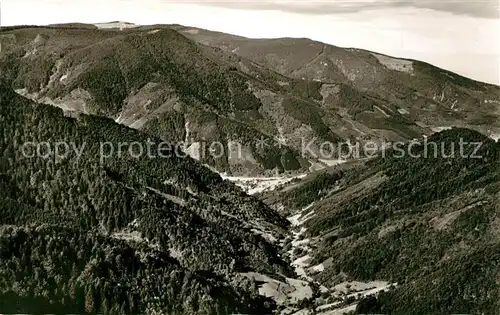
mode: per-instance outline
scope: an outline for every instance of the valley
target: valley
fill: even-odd
[[[179,25],[137,25],[123,21],[90,25],[76,23],[45,26],[3,27],[0,31],[0,256],[0,309],[1,313],[211,315],[240,314],[308,315],[377,314],[410,315],[466,313],[496,315],[500,310],[500,87],[472,80],[419,61],[396,58],[365,50],[337,47],[302,38],[252,39]],[[343,144],[375,145],[373,156],[365,146],[357,155],[346,156]],[[81,150],[69,150],[63,155],[52,149],[63,142]],[[121,150],[103,153],[103,144]],[[427,148],[423,138],[437,145]],[[35,149],[26,154],[26,143]]]

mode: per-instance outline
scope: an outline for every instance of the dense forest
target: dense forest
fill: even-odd
[[[104,141],[115,144],[136,142],[146,144],[147,136],[103,118],[81,115],[70,117],[56,107],[36,104],[17,95],[7,85],[0,85],[1,152],[0,167],[0,225],[0,253],[3,263],[0,272],[2,310],[6,307],[9,312],[101,312],[111,314],[139,313],[150,310],[171,314],[226,314],[237,311],[258,312],[269,311],[273,303],[259,297],[255,285],[237,275],[250,270],[270,274],[290,275],[291,271],[281,256],[278,248],[253,230],[267,231],[281,238],[285,233],[288,222],[255,198],[245,195],[242,191],[190,158],[181,158],[167,152],[161,157],[151,158],[144,156],[137,158],[127,153],[102,158],[100,143]],[[22,145],[29,143],[68,143],[82,151],[73,150],[57,156],[45,146],[36,153]]]

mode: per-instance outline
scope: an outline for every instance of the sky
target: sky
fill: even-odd
[[[114,0],[0,0],[2,7],[2,25],[38,24],[43,25],[54,23],[73,22],[95,23],[120,20],[140,24],[179,24],[198,27],[255,38],[296,37],[305,37],[342,47],[362,48],[394,56],[422,60],[480,81],[500,84],[500,24],[498,0],[339,0],[308,1],[304,0],[283,1],[271,0],[247,1],[222,1]]]

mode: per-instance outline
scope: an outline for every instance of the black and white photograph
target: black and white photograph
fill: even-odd
[[[500,315],[500,2],[496,0],[93,0],[0,0],[0,314],[150,315]]]

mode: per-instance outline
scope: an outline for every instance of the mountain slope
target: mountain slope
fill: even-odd
[[[66,116],[60,108],[34,103],[16,94],[6,84],[0,84],[0,117],[2,134],[0,138],[0,192],[0,254],[4,263],[0,273],[2,310],[17,312],[76,312],[135,313],[158,311],[168,314],[227,314],[235,312],[268,312],[273,304],[259,297],[251,282],[241,276],[241,272],[254,271],[279,277],[292,274],[276,245],[261,235],[268,233],[277,239],[284,238],[288,222],[255,198],[245,195],[242,191],[190,158],[181,158],[172,153],[176,147],[158,147],[157,140],[107,119],[81,114]],[[148,143],[150,155],[140,155],[138,149],[117,150],[119,144],[134,144],[135,148]]]
[[[339,151],[321,155],[321,144],[327,141],[334,145],[354,138],[363,143],[369,140],[378,142],[411,139],[450,126],[465,126],[493,135],[500,134],[499,116],[500,99],[498,87],[473,81],[417,61],[397,59],[361,50],[340,48],[304,39],[255,40],[176,25],[141,26],[129,29],[98,29],[76,25],[3,29],[0,38],[3,48],[0,54],[0,72],[20,94],[41,102],[53,104],[67,110],[75,110],[104,116],[166,140],[184,143],[185,152],[221,171],[237,174],[260,174],[288,171],[303,171],[320,159],[338,159]],[[304,153],[303,146],[311,142],[310,150]],[[211,148],[213,142],[222,144]],[[210,154],[212,148],[218,154]]]
[[[475,81],[419,61],[392,57],[360,49],[342,48],[306,39],[281,38],[277,39],[251,39],[193,28],[180,26],[174,26],[178,31],[190,38],[206,45],[217,47],[258,63],[288,77],[330,83],[342,83],[350,85],[359,91],[367,92],[375,97],[383,99],[387,102],[378,109],[372,110],[376,119],[371,119],[365,115],[355,116],[355,120],[374,129],[378,127],[382,129],[387,128],[391,121],[401,116],[423,128],[433,128],[443,126],[473,126],[487,134],[499,134],[498,116],[500,104],[500,91],[497,86]],[[338,103],[333,99],[328,99],[328,103]]]
[[[267,196],[268,203],[298,210],[309,205],[297,218],[302,222],[304,243],[310,249],[308,274],[330,289],[345,281],[365,281],[383,280],[398,284],[395,288],[361,303],[358,309],[359,313],[426,314],[476,313],[495,314],[500,310],[499,297],[500,262],[498,252],[500,245],[498,226],[500,218],[500,144],[474,131],[463,129],[454,129],[433,135],[428,142],[438,144],[437,151],[430,143],[425,159],[426,145],[413,145],[412,153],[422,158],[401,157],[398,152],[387,152],[387,156],[354,165],[346,165],[315,175],[303,182],[274,193],[280,197]],[[462,155],[459,150],[461,141],[465,142]],[[476,153],[477,143],[482,143]],[[454,145],[455,156],[451,156]]]
[[[207,156],[202,161],[225,171],[246,167],[262,171],[266,169],[299,169],[302,165],[296,160],[297,154],[289,155],[294,160],[286,164],[279,159],[291,150],[285,148],[257,148],[254,144],[257,139],[264,138],[273,143],[277,128],[259,110],[262,106],[260,102],[249,90],[249,85],[260,83],[231,68],[231,63],[200,47],[175,31],[167,29],[156,32],[139,32],[126,34],[110,31],[48,28],[44,29],[30,29],[25,33],[19,30],[3,37],[13,36],[15,42],[5,50],[5,65],[11,72],[4,72],[18,92],[33,99],[57,105],[66,109],[106,116],[126,125],[148,132],[169,141],[186,142],[186,146],[216,142],[222,142],[224,151],[216,157],[204,151],[198,152],[197,156]],[[231,141],[240,141],[249,155],[248,160],[229,157]],[[46,67],[33,68],[33,64],[42,62]],[[94,36],[95,31],[101,35]]]

